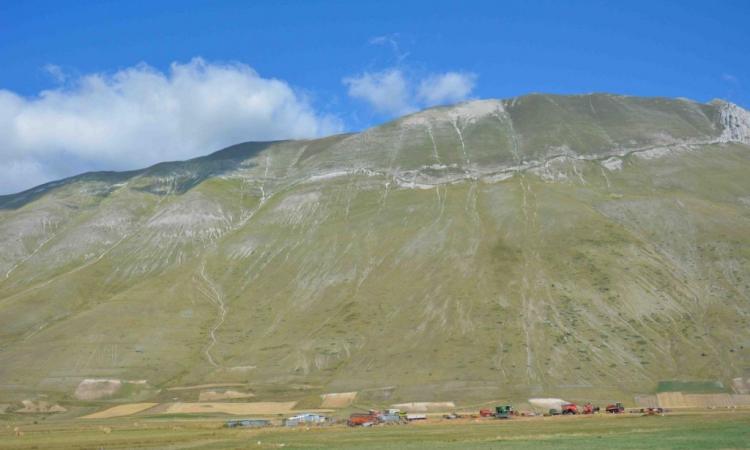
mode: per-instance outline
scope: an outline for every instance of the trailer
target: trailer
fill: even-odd
[[[242,419],[238,420],[230,420],[226,422],[224,426],[228,428],[246,427],[249,428],[260,428],[270,426],[271,424],[270,420],[260,419]]]
[[[394,413],[386,412],[377,415],[379,423],[391,425],[389,424],[399,424],[404,422],[404,419],[400,413]]]
[[[582,413],[583,414],[587,415],[597,413],[599,412],[599,407],[595,406],[590,403],[586,403],[583,408]]]
[[[665,411],[663,408],[659,407],[648,407],[650,408],[641,409],[640,412],[645,416],[647,416],[664,415]]]

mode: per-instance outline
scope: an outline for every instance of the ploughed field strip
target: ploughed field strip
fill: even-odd
[[[245,403],[233,402],[229,403],[217,402],[201,402],[199,403],[179,403],[169,404],[163,414],[173,414],[178,413],[185,414],[198,413],[202,414],[207,413],[221,413],[237,415],[264,415],[287,414],[291,413],[297,402],[257,402]]]
[[[136,403],[132,404],[119,405],[91,414],[81,417],[84,419],[103,419],[127,416],[143,412],[148,410],[158,405],[158,403]]]

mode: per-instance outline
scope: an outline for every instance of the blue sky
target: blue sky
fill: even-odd
[[[686,97],[705,102],[718,96],[748,108],[750,75],[750,1],[615,2],[585,1],[460,2],[456,1],[333,1],[257,2],[185,1],[0,1],[0,134],[11,126],[16,138],[0,138],[0,155],[5,157],[6,174],[0,168],[0,194],[84,170],[133,168],[161,160],[196,156],[238,140],[313,136],[362,129],[418,108],[470,98],[510,97],[532,92],[574,93],[609,92],[634,95]],[[172,123],[144,122],[144,118],[172,114]],[[258,99],[238,105],[235,97],[244,97]],[[153,91],[167,104],[155,104]]]

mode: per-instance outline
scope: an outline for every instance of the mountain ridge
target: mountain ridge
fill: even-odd
[[[186,383],[243,382],[268,398],[353,390],[369,391],[370,400],[475,400],[545,393],[603,398],[652,390],[658,381],[683,378],[719,380],[727,386],[750,367],[750,267],[750,186],[744,174],[750,167],[750,114],[732,103],[598,95],[571,96],[530,95],[514,99],[477,101],[428,109],[358,133],[309,140],[238,144],[192,160],[162,163],[135,172],[85,174],[0,198],[0,373],[0,396],[12,398],[38,392],[69,397],[81,380],[96,377],[146,380],[154,389]]]
[[[464,101],[453,105],[444,105],[428,108],[373,127],[377,128],[390,125],[412,117],[419,117],[434,111],[456,108],[467,105],[489,102],[503,104],[512,104],[525,98],[536,97],[581,98],[596,97],[607,97],[619,99],[645,99],[657,101],[674,101],[690,103],[696,105],[717,105],[724,111],[731,111],[730,116],[741,125],[736,136],[724,136],[714,142],[727,142],[734,141],[746,143],[750,142],[750,120],[747,116],[748,112],[736,104],[717,98],[704,104],[687,98],[653,97],[641,97],[637,96],[594,92],[595,93],[565,95],[560,94],[531,93],[521,96],[502,99],[488,99]],[[53,187],[67,181],[73,181],[81,178],[112,175],[126,176],[130,174],[138,175],[160,167],[214,159],[218,156],[223,155],[237,148],[249,145],[258,146],[269,146],[286,142],[307,142],[320,140],[351,137],[368,131],[364,130],[360,132],[346,132],[318,138],[287,140],[255,141],[248,141],[228,146],[205,155],[183,160],[179,160],[159,162],[146,167],[121,171],[107,170],[91,171],[52,181],[15,193],[11,193],[0,195],[0,203],[6,198],[22,195],[46,187]],[[243,159],[240,157],[230,157],[222,159]]]

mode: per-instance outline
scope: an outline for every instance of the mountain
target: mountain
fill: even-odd
[[[325,392],[359,391],[361,401],[477,401],[543,395],[601,398],[652,392],[662,380],[718,380],[726,386],[750,370],[750,113],[731,103],[596,94],[571,96],[532,95],[506,100],[483,100],[425,110],[362,132],[313,140],[243,143],[194,160],[163,163],[138,171],[88,173],[0,198],[0,399],[20,399],[41,393],[69,400],[82,379],[146,380],[146,397],[166,387],[210,383],[247,382],[259,398],[314,398]]]

